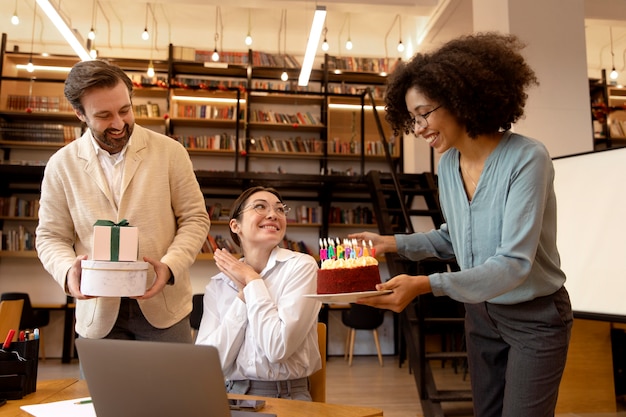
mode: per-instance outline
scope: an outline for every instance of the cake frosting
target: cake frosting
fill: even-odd
[[[321,267],[318,271],[317,284],[317,294],[330,294],[345,293],[367,291],[374,291],[377,284],[381,282],[378,262],[374,257],[368,256],[363,256],[359,257],[346,259],[326,259],[322,261]]]

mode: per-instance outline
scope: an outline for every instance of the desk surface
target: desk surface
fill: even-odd
[[[290,400],[269,398],[262,398],[267,403],[262,412],[275,414],[279,417],[372,417],[383,416],[382,410],[374,408]],[[33,417],[19,408],[26,405],[59,401],[89,396],[86,380],[64,379],[62,380],[47,380],[38,382],[36,392],[28,395],[20,400],[9,400],[5,406],[0,407],[0,416],[5,417],[13,416],[26,417]],[[261,398],[242,395],[229,394],[229,398]]]

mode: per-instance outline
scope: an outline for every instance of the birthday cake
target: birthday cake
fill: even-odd
[[[365,244],[360,247],[353,243],[348,244],[342,245],[321,245],[323,249],[321,251],[322,263],[317,276],[317,294],[336,294],[377,290],[375,286],[381,282],[378,261],[372,256],[373,248],[368,250]]]

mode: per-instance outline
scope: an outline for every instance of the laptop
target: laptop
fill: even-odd
[[[91,396],[97,417],[115,417],[126,416],[141,417],[170,416],[201,417],[276,417],[275,414],[230,409],[218,352],[213,346],[176,343],[78,338],[76,342],[80,362]]]

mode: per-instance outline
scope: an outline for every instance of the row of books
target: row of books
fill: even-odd
[[[372,92],[373,98],[381,99],[384,97],[385,87],[379,86],[351,85],[343,83],[332,83],[328,85],[328,92],[336,94],[350,94],[355,95],[362,94],[368,87]],[[366,105],[370,103],[366,101]]]
[[[217,106],[201,104],[185,104],[173,102],[172,114],[178,117],[185,118],[194,118],[216,120],[236,120],[236,106]],[[243,119],[244,110],[240,110],[240,119]]]
[[[284,81],[257,80],[253,80],[251,85],[252,89],[262,90],[285,91],[292,91],[315,92],[319,92],[321,88],[320,88],[319,84],[314,83],[310,83],[306,86],[299,86],[296,80],[282,82]]]
[[[175,135],[171,137],[181,143],[185,148],[190,149],[219,150],[227,150],[234,151],[236,148],[236,135],[224,133],[223,134],[209,135]],[[239,149],[243,149],[243,139],[240,139],[240,144]]]
[[[224,88],[246,88],[248,81],[235,79],[217,79],[197,78],[177,76],[172,83],[173,86],[183,88],[217,89]]]
[[[133,106],[134,113],[135,117],[160,117],[161,114],[159,105],[156,103],[151,103],[149,102],[145,104],[137,104]]]
[[[36,112],[72,112],[73,110],[66,98],[62,96],[43,96],[21,95],[9,95],[7,99],[7,109],[19,111],[29,109]]]
[[[25,228],[24,226],[20,225],[17,229],[5,230],[0,230],[0,250],[9,251],[28,251],[35,250],[35,233]]]
[[[292,250],[298,252],[305,253],[314,256],[313,251],[308,247],[304,241],[296,241],[289,239],[285,236],[283,240],[279,246],[283,248]]]
[[[295,219],[296,223],[305,224],[320,224],[322,221],[322,208],[319,206],[313,206],[301,205],[295,208]]]
[[[343,141],[338,138],[334,138],[328,142],[328,152],[331,154],[354,155],[359,155],[362,153],[360,141],[353,140],[349,141]],[[378,156],[385,156],[384,145],[381,141],[365,141],[365,155]],[[388,140],[388,148],[391,155],[399,155],[399,149],[394,136]]]
[[[208,234],[206,239],[201,249],[201,253],[207,253],[211,254],[220,249],[225,249],[234,254],[238,253],[239,251],[234,243],[230,238],[226,238],[220,235],[213,236]]]
[[[46,123],[5,122],[0,123],[0,140],[9,141],[48,143],[62,144],[71,142],[76,138],[82,135],[82,127],[75,125],[70,125]]]
[[[228,221],[230,217],[230,207],[223,207],[221,203],[217,202],[217,203],[212,204],[206,200],[207,211],[211,220]]]
[[[294,138],[274,138],[270,136],[262,136],[260,137],[254,137],[249,140],[249,150],[253,151],[266,152],[306,153],[316,153],[321,154],[323,149],[323,142],[317,138],[303,138],[299,136]]]
[[[395,68],[395,67],[400,60],[396,59],[385,58],[343,57],[332,56],[328,55],[328,70],[342,70],[367,72],[382,73],[380,72],[391,73]]]
[[[6,197],[0,197],[0,215],[4,217],[27,217],[34,218],[38,215],[39,205],[39,199],[31,199],[29,200],[13,195]]]
[[[283,124],[312,125],[322,125],[320,119],[310,112],[298,112],[293,114],[257,109],[252,109],[250,115],[250,121],[253,122],[272,123]]]
[[[330,208],[328,221],[332,224],[365,224],[370,225],[376,223],[372,210],[368,207],[364,206],[359,206],[355,208],[342,208],[334,206]]]

